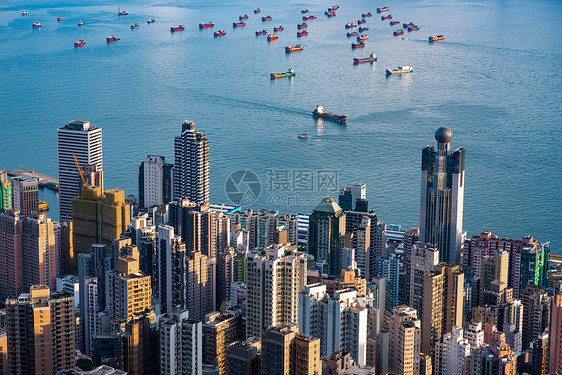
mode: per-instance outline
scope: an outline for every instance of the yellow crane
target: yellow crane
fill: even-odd
[[[87,183],[82,172],[76,157],[74,154],[72,154],[81,178],[83,182],[83,186],[85,187],[89,187],[89,183],[88,185]]]

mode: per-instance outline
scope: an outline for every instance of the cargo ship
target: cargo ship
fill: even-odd
[[[391,21],[390,24],[392,26],[396,25],[400,23],[399,21]]]
[[[136,29],[140,27],[141,26],[137,23],[134,24],[129,27],[132,29]]]
[[[308,24],[307,26],[307,23],[300,23],[302,24],[297,24],[297,29],[302,29],[307,28]]]
[[[358,42],[362,41],[370,39],[369,38],[369,36],[364,34],[357,36],[357,40]]]
[[[363,19],[358,20],[357,24],[362,24],[366,23],[366,19],[363,18]]]
[[[364,13],[362,14],[362,18],[371,17],[372,17],[372,12],[367,12],[369,13]]]
[[[246,13],[246,15],[239,16],[239,20],[245,20],[249,18],[249,17]]]
[[[429,37],[429,42],[432,42],[441,41],[445,39],[444,35],[440,35],[434,36],[433,35]]]
[[[216,25],[212,22],[207,22],[209,23],[200,23],[199,26],[200,29],[207,28],[212,28]]]
[[[308,31],[306,30],[301,31],[297,32],[297,37],[301,37],[306,36],[308,35]]]
[[[83,26],[85,24],[81,21],[76,25],[81,26]]]
[[[377,13],[381,13],[387,11],[389,11],[389,7],[380,7],[378,8],[377,9]]]
[[[279,27],[274,27],[274,32],[282,31],[284,30],[284,26],[277,26]]]
[[[41,24],[37,21],[33,23],[32,27],[35,28],[40,28],[41,26]]]
[[[76,47],[80,47],[85,45],[86,43],[86,41],[84,40],[76,40],[78,41],[74,42],[74,46]]]
[[[233,22],[233,27],[242,27],[246,26],[246,23],[244,22]]]
[[[155,23],[156,21],[157,20],[153,18],[148,20],[147,21],[148,24]]]
[[[317,16],[311,15],[307,15],[309,16],[304,16],[302,17],[303,21],[312,20],[317,19]]]
[[[267,40],[270,41],[276,40],[280,37],[276,34],[271,34],[267,36]]]
[[[113,42],[119,40],[120,38],[114,35],[113,35],[106,37],[106,40],[109,44],[109,42]]]
[[[349,37],[358,36],[359,34],[359,32],[357,31],[352,31],[354,32],[349,32],[346,34],[348,38]]]
[[[325,15],[329,18],[336,16],[336,13],[331,11],[327,11],[326,10]]]
[[[420,30],[420,27],[416,25],[414,25],[407,28],[408,32],[419,30]]]
[[[309,12],[309,9],[304,9],[300,11],[302,12],[300,13],[304,13],[302,14],[307,13]]]
[[[353,43],[351,43],[351,47],[354,48],[362,48],[366,46],[366,43],[362,41],[361,42]]]
[[[357,27],[357,24],[352,22],[350,22],[346,24],[345,27],[346,28],[353,28]]]
[[[57,19],[57,21],[62,21],[62,17],[59,16]]]
[[[370,29],[366,26],[362,26],[360,27],[359,28],[359,32],[361,32],[369,30]]]
[[[272,16],[268,15],[263,17],[262,18],[262,22],[265,21],[267,21],[272,20]]]
[[[179,25],[176,27],[171,27],[171,32],[179,31],[183,31],[185,29],[184,26],[185,25]]]
[[[412,73],[413,72],[413,68],[409,66],[399,66],[398,69],[386,69],[386,75],[396,75],[408,73]]]
[[[381,16],[381,19],[382,21],[392,19],[392,15],[383,16],[385,15]]]
[[[300,133],[297,137],[298,139],[305,140],[309,138],[307,134],[305,133]]]
[[[346,123],[347,121],[347,115],[341,114],[343,115],[338,115],[326,113],[323,107],[319,104],[318,104],[316,108],[312,113],[315,118],[321,118],[332,121],[342,123]]]
[[[224,36],[226,35],[226,31],[224,30],[219,30],[215,32],[214,33],[214,37]]]
[[[377,58],[374,52],[370,54],[369,57],[363,58],[354,58],[353,60],[354,64],[364,63],[369,62],[373,62],[377,61]]]
[[[256,8],[255,10],[254,8],[254,14],[257,14],[261,12],[261,9],[260,8]]]
[[[119,6],[118,10],[118,14],[119,16],[124,15],[128,15],[129,13],[125,10],[121,11]]]
[[[256,36],[262,35],[266,35],[267,34],[267,30],[265,29],[257,31],[255,33]]]
[[[25,12],[24,10],[22,13],[22,16],[26,16],[27,14],[26,10]]]
[[[290,68],[289,68],[287,72],[283,73],[271,73],[270,75],[270,79],[274,79],[288,77],[294,77],[296,74],[293,69],[292,67]]]
[[[409,22],[407,23],[403,23],[403,28],[405,28],[405,29],[411,26],[414,26],[415,25],[414,22]]]
[[[404,30],[402,29],[400,29],[393,32],[394,37],[395,36],[398,36],[404,34]]]
[[[285,50],[287,54],[288,53],[296,51],[302,51],[304,49],[303,45],[299,44],[298,44],[294,46],[286,46]]]

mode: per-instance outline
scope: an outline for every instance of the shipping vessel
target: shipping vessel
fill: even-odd
[[[300,133],[297,137],[298,139],[305,140],[309,138],[307,134],[305,133]]]
[[[25,12],[24,10],[22,13],[22,16],[26,16],[27,14],[26,10]]]
[[[332,11],[327,11],[326,10],[325,15],[329,18],[336,16],[336,13]]]
[[[297,37],[301,37],[306,36],[308,35],[308,31],[307,30],[304,30],[297,32]]]
[[[362,18],[371,17],[372,17],[372,12],[367,12],[369,13],[364,13],[362,14]]]
[[[307,13],[309,12],[309,9],[304,9],[300,11],[302,12],[300,13],[304,13],[302,14]]]
[[[233,22],[233,27],[242,27],[246,26],[246,23],[242,21],[238,22]]]
[[[385,15],[381,16],[381,20],[383,21],[385,20],[392,19],[392,15],[383,16]]]
[[[256,8],[255,10],[254,8],[254,14],[257,14],[261,12],[261,9],[260,8]]]
[[[140,27],[141,26],[137,23],[134,24],[129,27],[132,29],[136,29]]]
[[[125,10],[121,11],[120,6],[118,9],[118,14],[119,16],[124,15],[128,15],[129,13]]]
[[[357,27],[357,24],[352,22],[350,22],[346,24],[345,27],[346,28],[353,28]]]
[[[81,21],[76,25],[81,26],[83,26],[85,24]]]
[[[351,43],[351,47],[354,48],[362,48],[366,46],[366,43],[362,41],[361,42],[353,43]]]
[[[262,35],[266,35],[267,34],[267,30],[265,29],[257,31],[255,33],[256,36]]]
[[[303,21],[312,20],[317,19],[317,16],[311,15],[307,15],[309,16],[304,16],[302,17]]]
[[[148,20],[147,21],[148,24],[155,23],[156,21],[156,19],[152,18]]]
[[[267,36],[267,40],[270,41],[276,40],[280,37],[276,34],[271,34]]]
[[[170,28],[171,32],[179,31],[183,31],[185,29],[184,25],[179,25],[175,27],[172,27]]]
[[[35,28],[40,28],[41,26],[41,24],[37,21],[33,23],[32,27]]]
[[[224,36],[226,35],[226,31],[224,30],[219,30],[215,32],[214,33],[214,37]]]
[[[307,26],[307,23],[300,23],[302,24],[297,24],[297,29],[302,29],[307,28],[308,24]]]
[[[359,32],[357,31],[352,31],[354,32],[349,32],[346,34],[348,38],[349,37],[358,36],[359,34]]]
[[[76,40],[78,41],[74,42],[74,46],[76,47],[80,47],[85,45],[86,43],[86,41],[84,40]]]
[[[113,35],[106,37],[106,40],[109,44],[109,42],[113,42],[119,40],[120,38],[114,35]]]
[[[347,115],[341,114],[343,115],[338,115],[326,113],[323,107],[319,104],[318,104],[316,108],[312,113],[315,118],[321,118],[336,122],[342,123],[346,123],[347,121]]]
[[[274,27],[274,32],[282,31],[284,30],[284,26],[280,25],[282,26]]]
[[[404,30],[402,29],[400,29],[393,32],[394,37],[395,36],[398,36],[404,34]]]
[[[288,77],[294,77],[296,74],[293,69],[292,67],[290,68],[289,68],[287,72],[281,73],[271,73],[270,75],[270,79],[274,79]]]
[[[363,19],[358,20],[357,24],[362,24],[366,23],[366,19],[363,18]]]
[[[414,25],[407,28],[408,32],[419,30],[420,30],[420,27],[416,25]]]
[[[377,9],[377,13],[381,13],[387,11],[389,11],[389,7],[380,7],[378,8]]]
[[[272,20],[272,16],[268,15],[263,17],[262,18],[262,22],[265,21],[267,21]]]
[[[206,23],[200,23],[199,26],[200,29],[209,28],[213,28],[215,26],[214,22],[210,22]]]
[[[294,46],[286,46],[285,50],[287,54],[288,53],[296,51],[302,51],[304,49],[303,45],[299,44],[298,44]]]
[[[445,39],[444,35],[440,35],[434,36],[433,35],[429,37],[429,42],[433,42],[440,41]]]
[[[403,28],[405,28],[405,29],[411,26],[414,26],[415,25],[414,22],[409,22],[407,23],[403,23]]]
[[[249,18],[249,17],[246,13],[246,15],[239,16],[239,20],[245,20]]]
[[[413,68],[409,66],[400,66],[396,69],[386,69],[386,75],[397,75],[401,74],[412,73],[413,72]]]
[[[392,26],[396,25],[400,23],[399,21],[391,21],[390,24]]]
[[[363,41],[369,39],[369,36],[364,34],[357,36],[357,41]]]
[[[362,26],[358,28],[359,32],[361,32],[369,30],[370,29],[366,26]]]
[[[59,16],[57,19],[57,21],[62,21],[62,17]]]
[[[353,60],[355,65],[356,64],[369,62],[373,62],[377,61],[377,58],[374,52],[370,54],[369,57],[363,58],[354,58]]]

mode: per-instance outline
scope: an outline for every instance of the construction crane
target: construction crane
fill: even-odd
[[[74,154],[72,154],[81,178],[83,182],[83,186],[85,187],[89,187],[89,183],[88,185],[87,183],[82,172],[76,157]]]

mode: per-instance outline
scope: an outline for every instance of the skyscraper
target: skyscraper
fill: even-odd
[[[420,242],[435,244],[440,253],[440,261],[450,264],[460,264],[461,258],[463,209],[464,193],[465,150],[461,147],[452,152],[450,146],[453,134],[450,128],[442,127],[435,132],[435,137],[438,143],[437,152],[432,145],[425,147],[422,151],[422,165],[420,215]]]
[[[80,195],[80,187],[81,181],[73,154],[80,165],[95,165],[100,171],[103,165],[102,154],[102,129],[91,125],[88,121],[72,121],[57,130],[58,148],[59,182],[59,195],[60,217],[60,221],[70,221],[72,217],[71,199]]]
[[[38,210],[38,182],[36,179],[29,177],[22,176],[11,178],[13,199],[13,209],[20,212],[23,216],[31,216],[31,213]]]
[[[522,350],[528,349],[532,341],[549,328],[550,316],[551,298],[548,294],[545,289],[530,285],[521,291],[521,300],[523,308]]]
[[[8,210],[12,209],[12,186],[11,182],[7,178],[7,173],[3,171],[0,171],[0,214]]]
[[[202,360],[203,356],[202,339],[202,322],[189,319],[189,315],[188,311],[183,311],[163,315],[160,319],[160,331],[159,335],[160,343],[159,347],[160,353],[160,374],[165,375],[174,375],[178,374],[195,375],[202,374]]]
[[[175,148],[174,182],[173,186],[174,190],[174,200],[178,200],[186,198],[190,201],[198,203],[207,203],[209,200],[209,143],[204,132],[195,131],[195,123],[186,121],[182,125],[182,129],[181,136],[175,138],[174,144]]]
[[[164,203],[169,203],[172,199],[172,172],[173,164],[167,163],[164,156],[148,155],[146,160],[142,162],[138,168],[138,183],[139,207],[147,208]]]
[[[404,305],[393,308],[393,314],[390,319],[389,328],[390,335],[389,339],[389,367],[393,373],[397,374],[410,375],[419,374],[419,361],[421,342],[421,323],[417,318],[416,310]]]
[[[550,352],[549,365],[549,372],[553,374],[555,373],[562,374],[562,281],[559,281],[559,283],[552,298],[551,315],[549,335],[550,339],[549,348]]]

